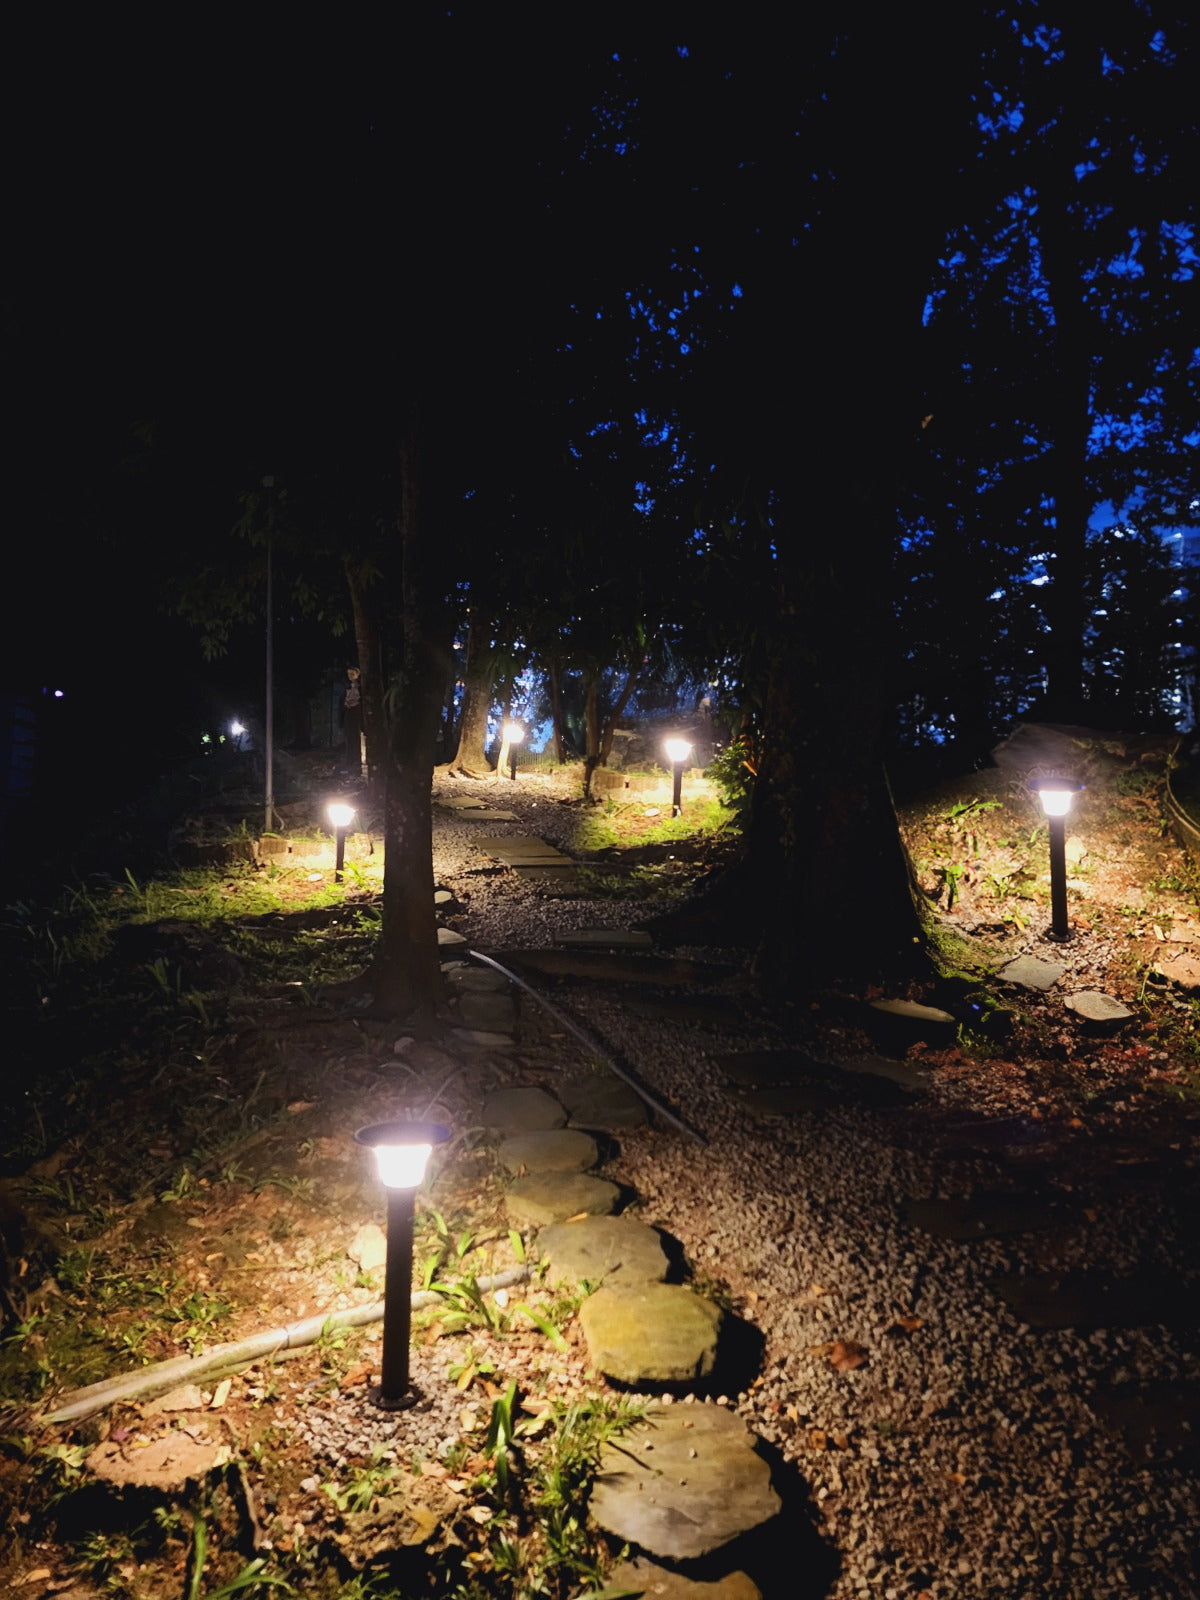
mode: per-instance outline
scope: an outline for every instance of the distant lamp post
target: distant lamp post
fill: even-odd
[[[503,744],[508,753],[509,776],[512,781],[516,781],[516,752],[524,737],[524,729],[518,722],[510,721],[505,724],[503,730]]]
[[[691,742],[679,737],[672,737],[664,741],[664,748],[668,757],[672,764],[673,778],[672,817],[678,817],[681,813],[682,776],[685,765],[692,753],[693,747]]]
[[[1030,782],[1029,789],[1037,794],[1048,822],[1050,865],[1052,920],[1048,937],[1058,942],[1068,941],[1071,937],[1068,921],[1066,889],[1065,832],[1066,819],[1076,796],[1083,786],[1074,780],[1058,777],[1036,779]]]
[[[333,801],[327,805],[327,814],[336,831],[335,882],[342,883],[345,860],[345,847],[347,831],[355,816],[355,807],[343,801]]]
[[[243,738],[247,731],[245,726],[235,719],[230,725],[230,732],[237,742],[237,747],[239,751],[243,749]]]
[[[414,1208],[415,1192],[423,1181],[432,1149],[450,1139],[450,1129],[435,1123],[394,1121],[370,1125],[354,1133],[356,1142],[375,1151],[378,1175],[388,1191],[388,1215],[381,1384],[370,1391],[369,1399],[384,1410],[403,1410],[413,1405],[419,1396],[410,1383],[409,1350],[410,1346]]]

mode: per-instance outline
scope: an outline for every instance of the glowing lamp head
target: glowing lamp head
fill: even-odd
[[[672,737],[664,741],[664,748],[670,761],[674,764],[682,765],[690,757],[693,747],[691,742],[679,737]]]
[[[333,801],[327,805],[327,814],[334,827],[340,829],[349,827],[355,815],[355,807],[345,802],[339,801]]]
[[[240,721],[234,720],[230,725],[230,732],[234,737],[238,737],[246,732],[245,726],[240,723]]]
[[[522,742],[524,737],[524,729],[518,722],[508,722],[504,725],[503,732],[504,741],[510,744],[518,744]]]
[[[1029,785],[1030,790],[1037,794],[1046,817],[1065,817],[1070,811],[1074,799],[1083,786],[1074,780],[1059,777],[1035,779]]]
[[[417,1189],[424,1179],[428,1161],[434,1147],[450,1140],[450,1131],[445,1125],[423,1122],[394,1121],[371,1125],[357,1131],[354,1136],[357,1143],[375,1151],[379,1179],[386,1187],[394,1189]]]

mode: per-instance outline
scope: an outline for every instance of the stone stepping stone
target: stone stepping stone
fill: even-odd
[[[786,1085],[824,1075],[828,1068],[803,1052],[794,1050],[753,1050],[718,1054],[713,1059],[729,1082],[749,1088]]]
[[[450,1030],[452,1038],[460,1045],[466,1048],[502,1052],[510,1052],[514,1047],[513,1037],[509,1034],[472,1028],[458,1025]]]
[[[942,1009],[902,999],[879,999],[867,1003],[872,1023],[888,1038],[901,1038],[905,1042],[915,1039],[942,1041],[951,1040],[957,1033],[957,1019],[950,1013]]]
[[[559,946],[577,948],[630,949],[653,949],[653,941],[650,934],[640,930],[586,928],[562,932],[556,937]]]
[[[437,932],[437,939],[439,954],[444,957],[449,955],[453,955],[466,950],[468,942],[463,935],[445,927],[438,927]]]
[[[508,1171],[518,1176],[529,1173],[541,1174],[585,1172],[594,1167],[600,1158],[595,1140],[584,1131],[561,1128],[549,1131],[538,1131],[518,1134],[504,1141],[498,1149],[498,1160]]]
[[[509,952],[500,957],[504,965],[522,968],[548,976],[595,980],[608,983],[641,984],[665,988],[688,986],[700,987],[720,981],[729,975],[730,968],[663,956],[588,950],[526,949]]]
[[[616,1593],[626,1592],[652,1600],[762,1600],[761,1591],[745,1572],[737,1570],[711,1582],[690,1578],[643,1558],[618,1563],[607,1575],[606,1590]]]
[[[590,1500],[590,1512],[599,1525],[618,1538],[671,1561],[691,1561],[721,1548],[737,1537],[765,1523],[777,1514],[782,1502],[772,1486],[769,1463],[756,1450],[756,1438],[740,1417],[724,1408],[710,1405],[651,1406],[644,1421],[603,1446]]]
[[[615,1212],[621,1193],[615,1184],[587,1173],[536,1173],[515,1179],[505,1196],[505,1208],[509,1220],[516,1225],[529,1225],[539,1229],[582,1215],[608,1216]]]
[[[1132,1459],[1139,1464],[1153,1466],[1200,1454],[1200,1382],[1162,1381],[1143,1384],[1126,1383],[1100,1388],[1087,1396],[1087,1403],[1097,1418],[1119,1436]]]
[[[568,1113],[568,1122],[571,1127],[604,1131],[645,1125],[649,1119],[646,1104],[627,1083],[609,1073],[592,1073],[583,1077],[564,1081],[558,1087],[558,1097]]]
[[[495,993],[480,993],[468,991],[460,995],[458,1002],[458,1015],[463,1026],[475,1030],[506,1034],[515,1032],[517,1021],[517,1010],[511,995]]]
[[[223,1468],[232,1457],[228,1444],[208,1437],[194,1438],[186,1432],[175,1430],[132,1451],[118,1443],[101,1443],[87,1456],[84,1465],[90,1475],[111,1489],[120,1492],[147,1490],[173,1496],[182,1493],[189,1485],[203,1482],[209,1474]]]
[[[1071,1328],[1089,1330],[1102,1328],[1168,1326],[1193,1331],[1200,1312],[1200,1288],[1181,1284],[1176,1279],[1149,1272],[1119,1279],[1098,1273],[1055,1274],[1039,1273],[1023,1275],[1007,1275],[993,1280],[995,1291],[1020,1321],[1032,1327],[1046,1329]]]
[[[1112,1028],[1133,1019],[1134,1013],[1109,995],[1096,991],[1082,991],[1066,996],[1064,1006],[1079,1016],[1086,1022],[1098,1028]]]
[[[1057,963],[1047,962],[1031,956],[1021,956],[1000,969],[997,975],[1002,981],[1037,991],[1048,991],[1064,974],[1067,968]]]
[[[481,1117],[483,1126],[501,1134],[520,1134],[549,1131],[564,1127],[567,1117],[563,1107],[555,1097],[535,1084],[502,1088],[489,1094],[483,1103]]]
[[[470,796],[456,797],[438,799],[435,803],[441,808],[457,812],[482,811],[487,811],[487,805],[484,800]]]
[[[848,1107],[858,1103],[849,1089],[843,1089],[831,1083],[814,1081],[807,1083],[750,1090],[740,1094],[738,1098],[752,1114],[770,1120]]]
[[[517,822],[522,819],[517,814],[505,809],[490,809],[484,813],[474,813],[468,820],[474,820],[477,815],[490,822],[500,821],[507,822]]]
[[[633,1283],[663,1282],[670,1265],[660,1236],[655,1230],[631,1218],[608,1216],[588,1216],[579,1220],[551,1225],[540,1231],[537,1242],[539,1254],[549,1262],[548,1282],[576,1287],[581,1283],[623,1286]]]
[[[608,1378],[635,1387],[691,1383],[712,1373],[723,1314],[718,1306],[680,1285],[653,1284],[600,1288],[580,1305],[579,1318],[592,1364]]]
[[[511,836],[484,836],[475,841],[478,848],[509,866],[550,865],[560,864],[573,867],[577,864],[555,847],[536,837],[515,835]]]
[[[1165,953],[1160,956],[1155,964],[1155,971],[1184,990],[1193,991],[1200,988],[1200,957],[1187,951]]]
[[[447,973],[447,979],[455,990],[479,993],[492,993],[507,992],[509,988],[509,980],[502,974],[492,969],[460,965]]]
[[[449,890],[442,888],[436,888],[434,892],[434,900],[435,908],[445,911],[451,908],[458,909],[458,903],[453,893]]]
[[[988,1191],[961,1198],[912,1198],[905,1201],[902,1211],[909,1226],[938,1237],[960,1242],[1040,1231],[1050,1227],[1055,1220],[1054,1206],[1041,1196],[1029,1193]]]
[[[740,1006],[733,1000],[724,996],[701,996],[687,998],[666,997],[651,999],[632,998],[628,1003],[628,1009],[636,1015],[651,1020],[716,1027],[727,1026],[741,1020],[743,1014]]]

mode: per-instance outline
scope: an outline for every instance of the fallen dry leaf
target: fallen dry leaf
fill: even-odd
[[[823,1452],[827,1449],[828,1436],[824,1430],[817,1428],[809,1429],[808,1439],[810,1447],[817,1452]]]
[[[371,1374],[371,1365],[367,1362],[360,1362],[348,1368],[341,1378],[339,1384],[339,1389],[343,1390],[358,1386],[369,1382]]]
[[[853,1341],[839,1340],[834,1342],[828,1358],[833,1367],[840,1372],[852,1371],[866,1363],[869,1358],[869,1354],[866,1348]]]
[[[900,1314],[885,1330],[890,1334],[897,1334],[910,1335],[923,1325],[923,1319],[915,1313]]]

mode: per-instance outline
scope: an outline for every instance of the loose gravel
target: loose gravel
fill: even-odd
[[[1022,1150],[972,1151],[969,1128],[947,1129],[945,1108],[882,1111],[850,1107],[764,1122],[731,1091],[714,1059],[722,1050],[779,1045],[774,1027],[747,1025],[728,1033],[635,1015],[612,989],[594,993],[579,985],[568,997],[574,1015],[621,1052],[709,1141],[703,1149],[669,1128],[625,1132],[606,1173],[637,1191],[639,1214],[679,1239],[694,1275],[729,1296],[734,1313],[760,1338],[760,1356],[725,1396],[807,1486],[813,1525],[837,1563],[830,1598],[992,1595],[1061,1600],[1138,1595],[1167,1600],[1200,1594],[1200,1496],[1191,1448],[1146,1457],[1100,1420],[1088,1402],[1110,1384],[1200,1383],[1195,1331],[1153,1327],[1039,1331],[1019,1322],[991,1286],[995,1275],[1088,1269],[1121,1277],[1155,1263],[1196,1281],[1197,1255],[1187,1208],[1166,1203],[1153,1184],[1142,1193],[1076,1166],[1053,1137]],[[655,912],[650,903],[558,898],[487,866],[470,839],[482,824],[437,811],[434,869],[464,908],[453,924],[479,949],[548,945],[564,930],[601,925],[628,929]],[[964,1244],[934,1238],[905,1224],[905,1196],[962,1196],[980,1189],[1024,1186],[1030,1178],[1070,1204],[1045,1233]],[[480,784],[483,797],[520,813],[520,824],[486,824],[486,832],[535,833],[570,853],[575,815],[539,784]],[[1185,1129],[1171,1160],[1184,1192],[1194,1195],[1197,1148]],[[853,1370],[837,1370],[829,1356],[837,1340],[860,1345],[867,1359]],[[429,1412],[429,1447],[445,1450],[456,1419]],[[336,1434],[313,1447],[346,1455]],[[544,1066],[544,1050],[522,1059]]]

